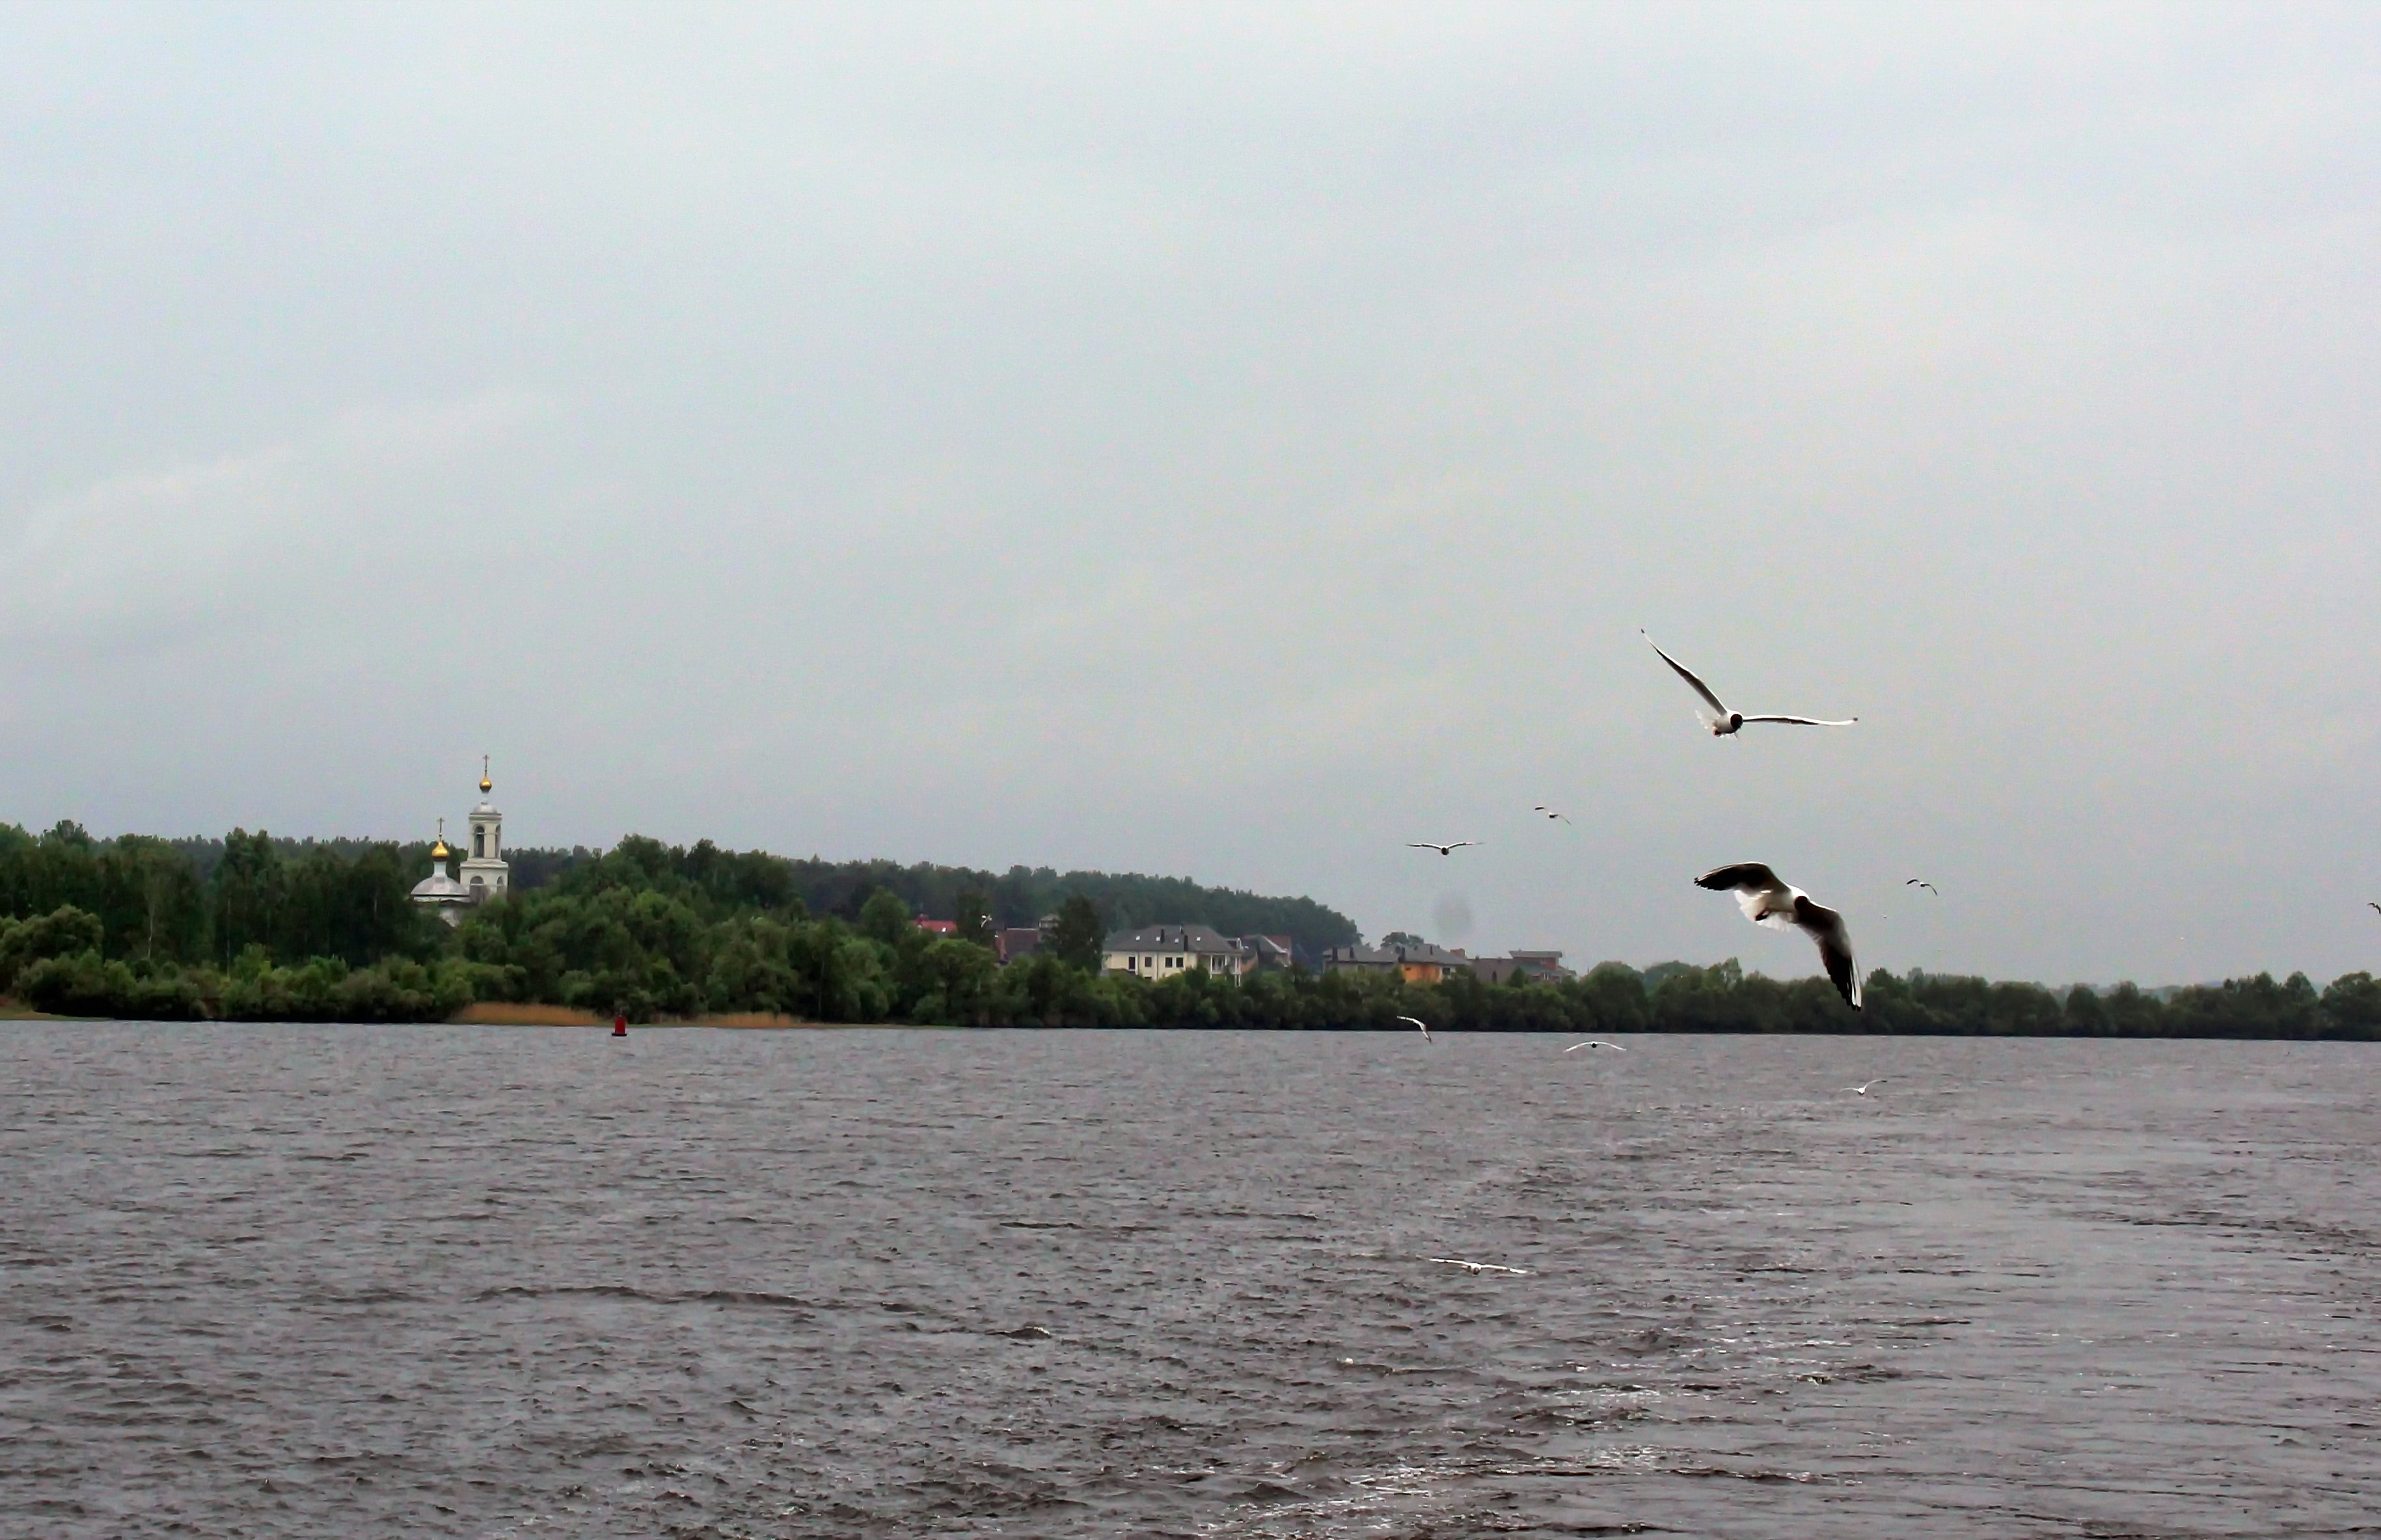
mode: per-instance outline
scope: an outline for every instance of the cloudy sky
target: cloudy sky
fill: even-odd
[[[486,751],[516,843],[605,843],[630,830],[801,854],[1152,871],[1324,898],[1365,927],[1644,962],[1678,955],[1803,974],[1809,948],[1754,930],[1687,879],[1719,862],[1760,858],[1850,914],[1865,963],[2043,978],[2173,980],[2381,965],[2381,14],[2364,8],[2016,7],[1941,8],[963,7],[12,7],[0,40],[0,821],[123,831],[418,835],[464,809]],[[1704,738],[1640,626],[1746,708],[1860,715],[1859,727]],[[1420,837],[1485,840],[1449,861],[1401,848]]]

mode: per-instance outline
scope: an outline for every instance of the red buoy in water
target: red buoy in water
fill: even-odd
[[[611,1035],[615,1037],[624,1037],[628,1035],[624,1014],[616,1012]]]

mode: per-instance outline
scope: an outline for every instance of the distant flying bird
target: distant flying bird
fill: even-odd
[[[2368,901],[2368,905],[2375,910],[2376,913],[2381,913],[2381,902],[2375,902]]]
[[[1860,1085],[1842,1089],[1856,1094],[1865,1096],[1872,1086],[1882,1082],[1887,1077],[1879,1077]]]
[[[1474,846],[1481,842],[1470,840],[1460,840],[1444,844],[1430,842],[1408,842],[1408,848],[1433,849],[1444,856],[1450,855],[1454,849]]]
[[[1609,1049],[1615,1051],[1627,1051],[1621,1045],[1599,1040],[1591,1040],[1573,1045],[1564,1050],[1565,1054],[1583,1049]]]
[[[1906,880],[1905,886],[1913,886],[1921,887],[1939,898],[1939,892],[1931,883],[1919,879],[1914,878]]]
[[[1698,713],[1699,717],[1716,737],[1736,734],[1744,724],[1760,722],[1837,727],[1854,725],[1859,719],[1829,720],[1781,715],[1746,715],[1734,712],[1725,705],[1699,678],[1651,642],[1647,635],[1648,642],[1657,654],[1711,708],[1711,715]],[[1641,628],[1641,636],[1647,634]]]
[[[1427,1043],[1433,1041],[1430,1032],[1426,1023],[1418,1019],[1402,1015],[1396,1018],[1398,1021],[1410,1023],[1418,1028]]]
[[[1532,809],[1552,820],[1558,820],[1568,825],[1571,823],[1567,815],[1548,806],[1537,805]]]
[[[1474,1262],[1456,1258],[1432,1257],[1424,1260],[1435,1264],[1455,1265],[1475,1274],[1489,1273],[1515,1276],[1529,1276],[1528,1270],[1496,1265]]]
[[[1711,890],[1732,890],[1742,912],[1753,923],[1772,929],[1801,929],[1815,942],[1829,978],[1853,1009],[1862,1009],[1862,988],[1848,932],[1841,914],[1817,903],[1806,894],[1785,883],[1766,865],[1755,862],[1724,866],[1695,879],[1697,886]]]

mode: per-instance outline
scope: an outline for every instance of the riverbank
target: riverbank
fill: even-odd
[[[449,1023],[464,1025],[588,1027],[609,1026],[612,1017],[564,1006],[524,1003],[477,1002],[448,1017]],[[817,1025],[786,1014],[763,1012],[705,1013],[686,1019],[666,1019],[642,1024],[659,1026],[683,1025],[746,1029],[786,1029]]]

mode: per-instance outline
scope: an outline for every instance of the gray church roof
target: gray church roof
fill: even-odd
[[[440,899],[466,899],[470,897],[468,889],[446,872],[443,864],[434,864],[433,874],[414,886],[410,893],[415,901],[431,901]]]

